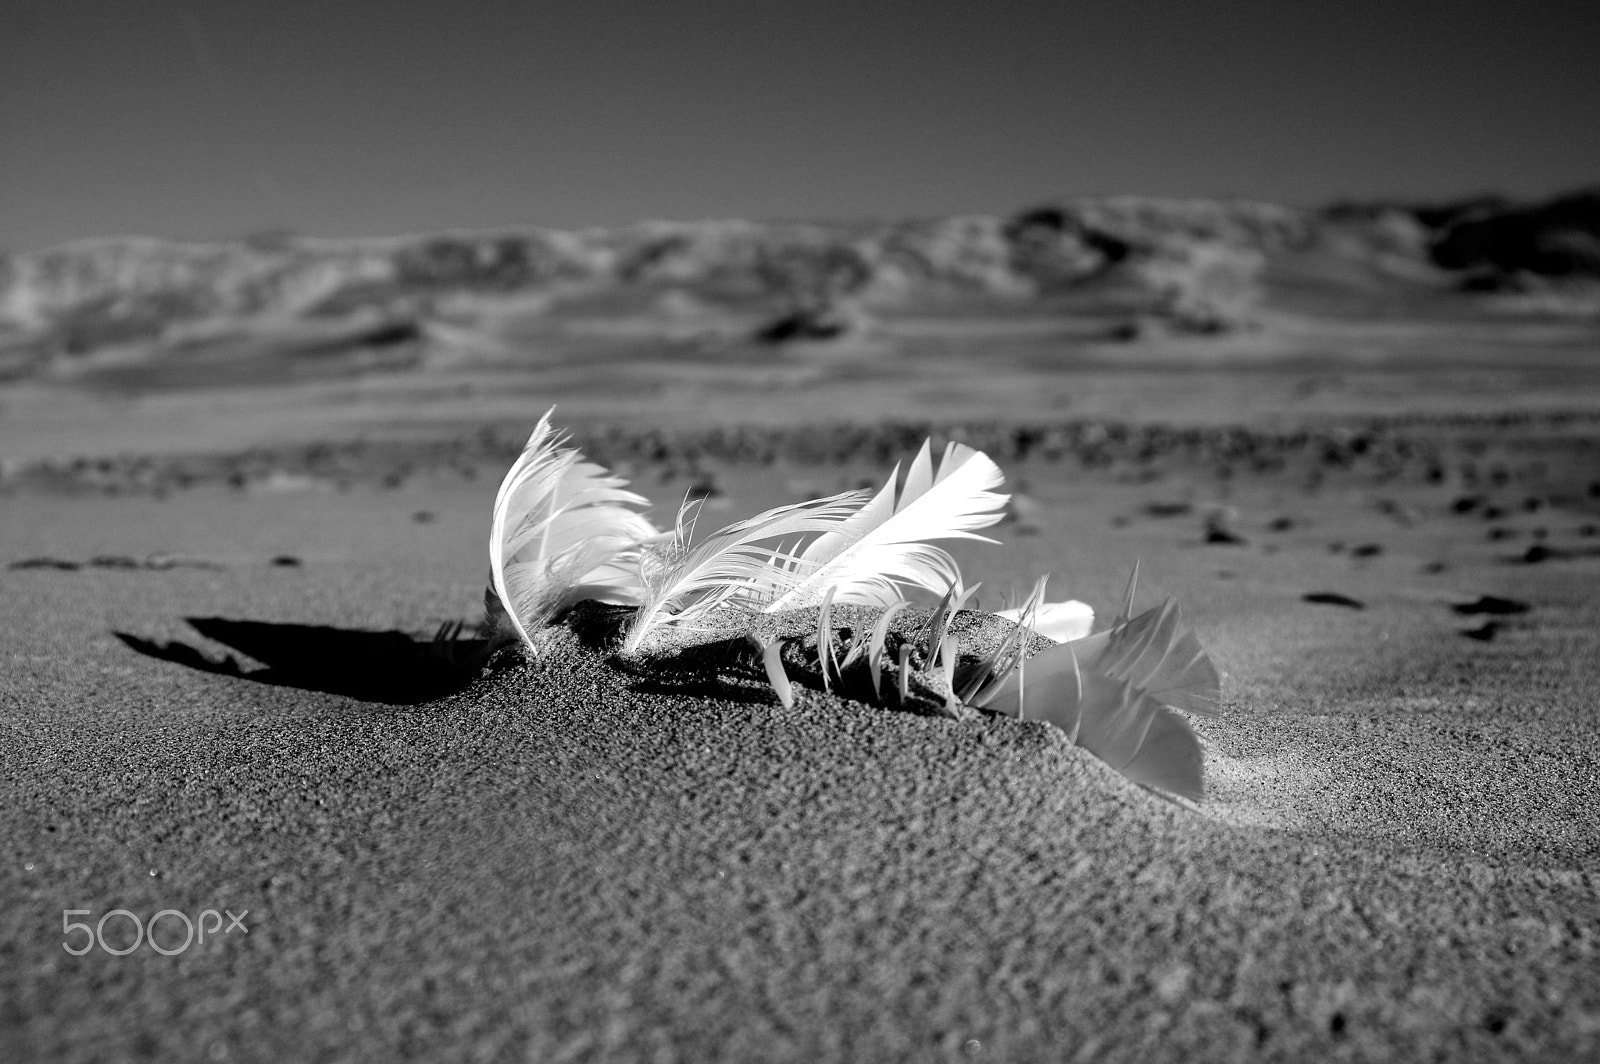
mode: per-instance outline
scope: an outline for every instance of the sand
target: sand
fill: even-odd
[[[1030,500],[1023,519],[998,529],[1006,547],[962,551],[967,574],[997,591],[1050,569],[1053,589],[1111,612],[1136,557],[1146,604],[1173,593],[1224,673],[1224,718],[1203,721],[1211,795],[1194,806],[1141,791],[1045,725],[989,716],[954,722],[802,691],[789,710],[758,682],[714,688],[629,672],[574,638],[556,637],[548,656],[441,693],[414,646],[444,620],[477,616],[494,465],[421,458],[399,479],[368,468],[323,480],[258,453],[249,478],[209,469],[195,484],[18,483],[0,503],[0,839],[0,1044],[7,1059],[710,1061],[1594,1059],[1600,1050],[1600,575],[1586,430],[1522,423],[1406,429],[1430,445],[1385,473],[1380,447],[1271,464],[1162,451],[1143,457],[1081,446],[1001,463]],[[172,955],[65,952],[62,910],[243,914],[243,926]],[[884,473],[873,459],[810,464],[718,460],[710,516],[724,519]],[[640,489],[671,506],[689,480],[683,461],[628,457]],[[1488,594],[1527,605],[1526,612],[1459,612]],[[113,947],[132,940],[120,916],[104,928]],[[158,941],[175,947],[183,928],[168,916]]]

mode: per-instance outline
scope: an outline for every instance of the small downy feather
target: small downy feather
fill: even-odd
[[[1083,602],[1076,600],[1067,600],[1059,602],[1037,604],[1033,618],[1033,632],[1059,643],[1074,641],[1089,636],[1094,618],[1094,610]],[[1025,607],[1015,607],[999,611],[994,615],[1020,625]]]
[[[578,449],[568,446],[568,437],[550,430],[551,410],[540,419],[521,454],[502,480],[495,502],[490,542],[491,582],[484,596],[491,624],[503,630],[508,625],[529,648],[536,648],[532,634],[578,602],[588,599],[617,604],[635,604],[641,594],[636,564],[640,547],[660,534],[637,510],[649,505],[646,499],[626,489],[626,481],[604,467],[586,460]]]
[[[961,579],[953,557],[931,540],[966,539],[995,542],[974,532],[1000,521],[1008,496],[994,492],[1005,478],[994,462],[982,453],[959,443],[949,443],[936,469],[929,440],[924,442],[897,493],[898,465],[885,484],[867,503],[806,546],[793,564],[793,584],[765,607],[770,612],[815,606],[831,588],[834,603],[885,606],[904,597],[905,590],[918,587],[940,595]]]

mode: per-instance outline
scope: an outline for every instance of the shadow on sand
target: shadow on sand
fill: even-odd
[[[230,654],[217,660],[196,647],[182,642],[161,643],[122,632],[112,633],[127,646],[141,654],[208,672],[272,685],[337,694],[367,702],[395,705],[415,705],[436,700],[463,689],[475,674],[486,644],[482,639],[462,638],[447,625],[434,640],[417,639],[398,631],[368,631],[212,617],[185,619],[199,634],[262,663],[263,668],[246,669]]]

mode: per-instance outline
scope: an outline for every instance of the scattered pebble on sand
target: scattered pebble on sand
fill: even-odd
[[[1451,608],[1458,614],[1469,615],[1483,614],[1496,615],[1510,615],[1527,613],[1531,606],[1524,601],[1492,595],[1482,595],[1473,601],[1453,604]]]
[[[1203,524],[1204,543],[1211,545],[1244,546],[1249,540],[1235,528],[1238,518],[1238,512],[1231,507],[1224,507],[1212,511],[1206,515]]]
[[[155,553],[143,558],[121,555],[98,555],[86,561],[80,561],[50,557],[34,557],[13,562],[7,567],[12,570],[38,570],[75,571],[86,568],[128,571],[165,571],[178,568],[217,569],[223,568],[219,564],[202,559],[183,558],[163,553]]]
[[[1365,609],[1365,602],[1335,592],[1311,592],[1303,595],[1303,601],[1310,603],[1336,606],[1358,610]]]

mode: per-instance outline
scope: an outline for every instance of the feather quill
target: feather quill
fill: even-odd
[[[550,427],[551,409],[539,420],[523,451],[502,480],[495,502],[490,543],[491,577],[484,596],[490,620],[499,630],[509,627],[528,647],[536,649],[532,633],[581,600],[591,599],[616,604],[637,604],[641,590],[637,565],[640,547],[660,534],[639,512],[649,501],[626,489],[626,480],[586,458]]]
[[[792,564],[792,585],[765,606],[768,612],[815,606],[832,587],[834,603],[884,607],[902,598],[906,588],[921,588],[940,594],[961,580],[951,554],[929,541],[951,538],[995,542],[974,532],[1000,521],[1008,496],[994,492],[1003,482],[1003,473],[985,454],[958,443],[949,443],[936,469],[929,440],[924,442],[897,493],[898,465],[882,489],[847,518],[809,543]]]

